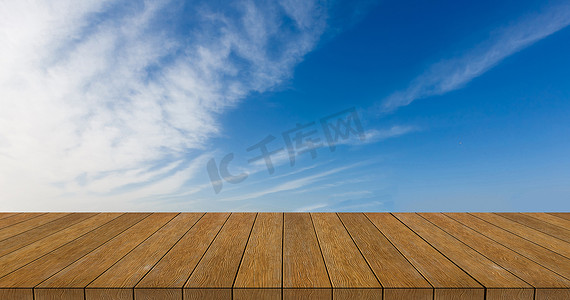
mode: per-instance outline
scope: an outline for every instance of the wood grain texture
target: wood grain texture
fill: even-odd
[[[230,213],[206,213],[180,240],[145,276],[135,287],[135,299],[150,299],[151,295],[161,295],[161,299],[175,299],[179,300],[182,296],[182,288],[192,273],[198,263],[218,233],[229,217]],[[170,289],[179,291],[179,293],[169,292]]]
[[[232,288],[188,288],[183,290],[183,299],[190,300],[232,300]]]
[[[0,288],[0,299],[21,300],[34,300],[33,291],[32,289],[9,288],[8,288]]]
[[[535,300],[551,300],[566,299],[570,299],[570,289],[537,289],[536,292],[535,296]]]
[[[4,276],[13,271],[56,249],[97,228],[115,219],[121,215],[117,213],[102,213],[93,217],[71,226],[48,237],[37,241],[33,243],[8,254],[4,256],[0,257],[0,277]]]
[[[399,299],[570,299],[570,243],[562,240],[569,221],[560,213],[521,213],[504,216],[494,213],[181,213],[0,213],[0,237],[5,237],[0,242],[0,261],[0,299],[34,300],[57,299],[97,300],[272,299]]]
[[[498,227],[469,214],[453,213],[447,213],[448,216],[470,228],[520,254],[532,260],[562,276],[570,279],[570,259],[550,250],[529,241]]]
[[[84,293],[83,289],[77,288],[70,288],[66,289],[34,289],[34,300],[68,300],[77,299],[79,300],[84,298]]]
[[[256,217],[256,213],[232,213],[211,245],[184,286],[185,290],[185,294],[192,295],[203,293],[213,294],[212,288],[216,290],[216,294],[225,294],[227,288],[230,292],[229,294],[231,298],[231,290],[249,237]]]
[[[148,289],[143,288],[135,290],[135,300],[166,300],[173,299],[178,300],[183,299],[183,293],[181,288],[174,289],[174,288],[158,288]]]
[[[562,227],[557,226],[542,220],[535,218],[531,216],[518,213],[496,213],[501,216],[535,229],[555,237],[567,242],[570,242],[570,230]]]
[[[79,259],[41,283],[35,287],[35,294],[37,299],[42,299],[39,295],[48,299],[56,298],[56,295],[65,292],[61,290],[70,290],[69,295],[76,295],[77,293],[70,292],[78,289],[82,291],[79,298],[66,297],[69,299],[75,299],[80,300],[84,298],[83,289],[112,265],[123,257],[130,251],[175,217],[178,213],[153,213],[107,242],[91,252]]]
[[[22,294],[29,292],[25,289],[31,289],[70,264],[101,245],[118,234],[150,215],[146,213],[134,213],[132,214],[125,214],[86,234],[59,248],[0,278],[0,288],[10,288],[19,287]]]
[[[67,214],[62,217],[56,219],[6,239],[0,242],[0,257],[25,246],[33,243],[38,240],[42,239],[56,232],[64,229],[91,217],[95,215],[95,213],[75,213],[71,214]],[[44,217],[41,216],[28,221],[32,221]],[[14,226],[16,226],[27,222],[22,222]],[[12,228],[13,226],[6,228],[7,229]]]
[[[443,230],[450,234],[481,254],[531,285],[537,289],[548,288],[568,288],[570,285],[569,281],[529,259],[492,240],[485,236],[458,222],[451,218],[439,213],[421,213],[420,215]]]
[[[332,285],[333,291],[333,298],[338,299],[377,299],[382,297],[382,288],[371,269],[346,230],[344,226],[336,214],[324,213],[311,213],[317,237]]]
[[[282,292],[281,288],[233,288],[233,299],[236,300],[262,299],[267,300],[280,300],[282,297]]]
[[[70,214],[68,213],[50,213],[48,214],[44,214],[28,220],[15,224],[11,226],[0,229],[0,242],[6,239],[22,233],[55,220]]]
[[[486,291],[486,299],[502,299],[506,300],[511,299],[535,299],[533,293],[534,295],[534,290],[522,289],[515,288],[511,289],[501,288],[496,289],[494,288],[487,288]]]
[[[3,219],[17,214],[18,213],[0,213],[0,219]]]
[[[564,213],[547,213],[549,214],[563,219],[570,220],[570,213],[566,212]]]
[[[502,217],[492,213],[470,213],[473,215],[496,226],[515,234],[519,236],[560,254],[570,259],[570,244],[561,240],[544,233],[508,219]]]
[[[285,213],[284,218],[283,260],[283,289],[296,289],[289,293],[289,298],[294,296],[303,298],[311,296],[308,294],[313,294],[312,289],[318,288],[323,289],[327,289],[330,291],[322,293],[332,296],[331,286],[324,260],[319,246],[310,215],[307,213]],[[310,291],[306,296],[302,295]],[[321,295],[320,290],[318,294]]]
[[[245,298],[254,299],[267,294],[267,297],[272,298],[275,290],[279,290],[279,298],[282,281],[282,253],[283,213],[259,213],[254,224],[234,285],[234,289],[246,289],[237,293],[240,297]],[[272,289],[272,291],[265,293],[259,289]],[[251,296],[246,296],[249,291]]]
[[[471,299],[485,299],[480,290],[472,289],[464,289],[448,288],[446,289],[435,289],[434,294],[434,299],[456,300]],[[511,298],[506,298],[509,299]]]
[[[486,299],[526,299],[528,300],[533,299],[534,291],[532,287],[520,279],[501,267],[445,232],[417,214],[403,213],[394,213],[392,214],[405,224],[412,230],[448,258],[473,277],[487,289]]]
[[[133,299],[132,289],[144,276],[178,241],[204,214],[202,213],[181,213],[169,222],[150,237],[138,246],[87,286],[86,291],[86,299],[98,299],[103,295],[116,299]]]
[[[570,230],[570,220],[569,220],[555,216],[545,213],[521,213],[524,215],[530,216],[537,219],[541,220],[568,230]]]
[[[332,289],[318,288],[302,288],[298,289],[294,288],[283,288],[283,299],[288,300],[329,300],[333,298],[332,293]]]
[[[383,293],[383,299],[388,300],[398,300],[419,299],[417,300],[424,299],[433,299],[433,289],[417,288],[384,288]]]
[[[85,299],[109,300],[130,300],[134,299],[133,294],[133,289],[122,288],[110,289],[106,288],[102,289],[92,288],[90,289],[85,289]]]
[[[412,231],[401,222],[393,216],[387,213],[366,213],[368,217],[372,222],[412,264],[430,283],[435,289],[434,295],[438,299],[443,299],[447,297],[464,297],[464,299],[484,299],[484,291],[483,287],[467,274]]]
[[[340,213],[338,214],[344,225],[373,271],[380,282],[384,289],[384,299],[407,299],[412,296],[416,299],[431,299],[433,294],[433,288],[425,278],[419,273],[375,226],[370,221],[363,213]]]
[[[0,229],[2,229],[25,221],[45,214],[46,213],[20,213],[1,219],[0,220]]]

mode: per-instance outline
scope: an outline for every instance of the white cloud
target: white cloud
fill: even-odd
[[[308,185],[316,182],[326,177],[352,168],[363,164],[361,163],[357,163],[351,165],[340,167],[326,171],[311,175],[287,181],[278,185],[272,187],[249,193],[232,197],[227,197],[220,201],[237,201],[250,200],[254,199],[271,194],[276,193],[287,191],[292,191],[304,187]]]
[[[301,6],[289,1],[260,5],[252,1],[242,1],[222,10],[210,7],[210,2],[195,5],[197,11],[191,16],[194,26],[182,35],[173,14],[178,4],[167,1],[148,1],[128,4],[111,1],[73,1],[69,0],[23,1],[14,0],[0,2],[0,178],[1,210],[22,210],[117,209],[136,209],[135,200],[145,196],[175,192],[194,175],[193,167],[205,159],[197,153],[205,148],[209,138],[220,133],[217,116],[253,91],[264,92],[290,76],[293,68],[307,52],[314,48],[326,25],[326,11],[319,2],[303,1]],[[144,183],[140,189],[131,189],[118,196],[116,190]],[[285,26],[282,21],[285,16],[293,20],[295,24]],[[166,164],[165,168],[152,168],[160,164]]]
[[[385,112],[394,110],[399,107],[408,105],[415,100],[446,93],[460,88],[475,78],[481,75],[507,57],[562,29],[570,25],[570,4],[566,2],[560,5],[550,7],[541,13],[537,15],[523,19],[513,25],[499,30],[492,38],[460,57],[442,61],[433,65],[424,73],[413,80],[405,90],[394,93],[382,102],[381,110]]]
[[[324,208],[328,206],[328,204],[324,203],[317,203],[315,204],[298,208],[296,211],[297,212],[309,212],[314,211],[319,209]]]
[[[358,137],[354,137],[336,142],[337,145],[351,145],[355,146],[376,143],[388,139],[398,137],[407,134],[419,131],[420,129],[417,127],[409,125],[394,125],[390,127],[383,129],[370,129],[364,132],[365,139],[361,141]]]

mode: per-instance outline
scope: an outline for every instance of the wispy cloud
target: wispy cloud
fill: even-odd
[[[317,203],[315,204],[298,208],[296,211],[297,212],[309,212],[314,211],[319,209],[324,208],[328,206],[328,204],[324,203]]]
[[[405,125],[395,125],[388,128],[380,129],[370,129],[365,132],[365,138],[366,139],[362,140],[355,138],[348,139],[338,142],[338,144],[355,145],[360,145],[371,144],[386,140],[391,138],[395,138],[404,135],[415,132],[420,131],[420,128],[415,126]]]
[[[317,1],[282,1],[259,4],[255,1],[238,1],[219,9],[208,1],[189,4],[193,8],[186,10],[180,9],[181,4],[169,1],[139,1],[135,2],[54,0],[50,1],[1,1],[0,6],[0,155],[0,198],[18,201],[3,203],[3,210],[32,208],[38,210],[84,209],[84,204],[106,193],[128,191],[122,198],[113,198],[115,209],[135,208],[130,201],[144,195],[135,191],[147,188],[145,195],[166,194],[178,190],[193,174],[188,168],[203,160],[202,153],[211,137],[220,134],[221,128],[217,121],[219,114],[239,103],[248,93],[266,91],[291,76],[293,68],[315,46],[326,27],[327,7]],[[65,195],[73,195],[73,200],[62,200]],[[141,189],[123,189],[141,184]],[[161,163],[169,167],[153,168]],[[166,14],[171,21],[164,21]]]
[[[493,37],[462,56],[442,61],[431,66],[426,72],[415,78],[405,90],[396,92],[385,99],[380,105],[380,110],[384,112],[392,111],[399,107],[407,105],[418,99],[439,95],[461,88],[473,79],[481,75],[509,56],[562,29],[570,25],[570,3],[565,3],[549,7],[540,14],[525,18],[508,27],[498,30]]]
[[[365,139],[361,141],[358,135],[351,135],[345,139],[341,139],[335,142],[336,146],[342,145],[353,146],[357,146],[371,144],[394,138],[411,133],[416,132],[421,130],[416,126],[404,125],[395,125],[390,127],[381,129],[370,129],[364,132]],[[265,160],[258,160],[249,164],[249,167],[236,167],[236,173],[244,172],[251,176],[252,175],[261,172],[267,172],[267,166]],[[284,150],[271,156],[271,160],[273,167],[278,168],[286,164],[290,170],[290,154]],[[257,183],[268,180],[275,180],[284,176],[288,176],[306,171],[307,170],[312,169],[322,164],[327,164],[331,161],[314,164],[294,171],[287,172],[281,175],[275,176],[256,182]],[[322,143],[313,148],[316,150],[328,147],[328,143]],[[226,190],[231,190],[231,187]]]
[[[308,185],[316,182],[328,176],[353,168],[363,164],[357,163],[346,166],[335,168],[330,170],[307,176],[291,180],[285,182],[272,187],[253,192],[231,197],[224,198],[224,199],[220,201],[235,201],[250,200],[254,199],[271,194],[280,192],[297,190]]]

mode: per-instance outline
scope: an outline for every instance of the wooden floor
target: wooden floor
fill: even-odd
[[[310,213],[0,213],[0,299],[258,299],[544,299],[570,299],[570,213]]]

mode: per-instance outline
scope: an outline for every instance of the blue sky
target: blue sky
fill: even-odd
[[[294,1],[132,1],[127,4],[111,1],[57,1],[36,2],[10,1],[0,4],[0,187],[1,210],[154,211],[570,211],[570,191],[570,1],[558,1]],[[324,129],[336,126],[350,130],[348,136],[337,136],[332,152]],[[271,171],[255,145],[265,140],[269,152]]]

